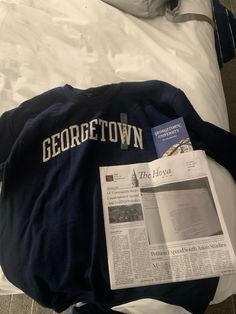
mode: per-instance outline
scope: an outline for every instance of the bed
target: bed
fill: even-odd
[[[175,24],[168,21],[164,16],[151,19],[142,19],[125,13],[99,0],[73,0],[69,1],[47,0],[40,1],[32,0],[0,0],[0,114],[17,106],[24,101],[57,86],[68,84],[83,89],[111,83],[134,81],[159,80],[167,82],[181,89],[187,96],[202,119],[210,122],[224,129],[229,130],[227,111],[215,49],[213,28],[209,23],[200,21],[193,21]],[[236,194],[235,183],[229,172],[209,157],[209,162],[222,210],[234,249],[236,251]],[[130,308],[139,313],[174,313],[187,313],[184,309],[156,301],[142,300],[116,309],[127,313]],[[214,299],[211,303],[218,303],[224,300],[229,296],[236,293],[236,275],[221,277]],[[211,18],[211,0],[182,0],[181,13],[197,13],[205,15]],[[0,279],[0,294],[7,294],[22,293],[8,282],[2,273]]]

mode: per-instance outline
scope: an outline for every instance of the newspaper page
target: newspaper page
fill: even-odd
[[[230,241],[207,162],[207,158],[204,151],[191,151],[186,153],[158,159],[151,162],[118,166],[100,167],[100,173],[109,269],[111,289],[116,289],[212,277],[235,273],[236,267],[236,258]]]

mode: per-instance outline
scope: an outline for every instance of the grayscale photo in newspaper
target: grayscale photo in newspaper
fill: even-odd
[[[187,153],[158,159],[149,163],[104,167],[100,167],[100,174],[107,245],[109,270],[111,288],[115,289],[211,277],[234,273],[236,269],[236,259],[223,218],[210,172],[208,167],[206,154],[202,151],[193,151]]]
[[[223,233],[208,181],[207,177],[169,184],[158,187],[141,189],[141,197],[144,211],[149,244],[178,241],[204,237]],[[160,224],[164,227],[160,236],[156,226]]]

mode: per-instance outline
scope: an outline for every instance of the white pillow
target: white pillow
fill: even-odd
[[[158,15],[163,15],[165,11],[165,4],[170,1],[166,0],[101,0],[115,7],[138,17],[147,18],[152,18]]]
[[[204,15],[196,13],[190,13],[180,14],[180,0],[102,0],[102,1],[114,6],[121,10],[136,16],[136,17],[147,18],[153,18],[159,15],[165,15],[168,20],[175,23],[180,23],[189,21],[194,20],[203,21],[207,22],[212,25],[213,29],[215,27],[214,22],[208,17]]]

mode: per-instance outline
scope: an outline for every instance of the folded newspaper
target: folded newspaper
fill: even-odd
[[[151,162],[118,166],[100,167],[100,174],[108,257],[109,270],[111,289],[116,289],[189,280],[231,274],[236,272],[236,258],[231,244],[213,182],[208,166],[206,156],[203,151],[191,151],[186,153],[158,159]]]

